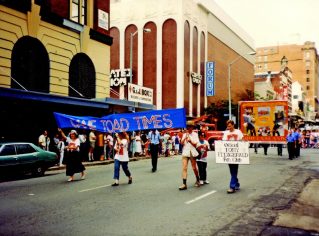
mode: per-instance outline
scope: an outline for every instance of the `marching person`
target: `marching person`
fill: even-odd
[[[66,175],[69,176],[68,182],[70,182],[74,180],[74,174],[77,173],[81,173],[81,179],[84,180],[85,178],[85,167],[83,166],[80,154],[80,140],[79,140],[77,132],[75,130],[71,130],[69,136],[70,137],[66,137],[63,131],[59,128],[58,130],[63,138],[66,140],[67,144],[66,148],[67,154],[65,164],[66,162]]]
[[[295,158],[296,158],[300,157],[300,150],[302,141],[302,137],[301,130],[299,128],[295,127],[294,132],[294,134],[293,134],[295,138]]]
[[[295,138],[292,130],[290,129],[288,132],[288,134],[286,138],[287,144],[288,153],[289,157],[290,161],[291,159],[292,161],[295,156]]]
[[[160,133],[156,130],[151,130],[148,135],[148,139],[150,140],[150,148],[152,163],[152,171],[153,173],[157,171],[157,163],[159,150],[160,138]]]
[[[242,132],[238,129],[235,129],[233,120],[229,120],[226,122],[227,128],[228,129],[224,132],[223,139],[221,140],[234,141],[238,141],[242,140],[243,136]],[[231,176],[230,185],[229,183],[229,188],[226,192],[230,194],[234,193],[240,189],[240,185],[237,175],[238,177],[238,169],[239,165],[237,164],[229,164],[228,163]]]
[[[200,185],[209,184],[209,182],[207,179],[207,171],[206,173],[207,165],[207,152],[209,149],[209,144],[207,140],[205,140],[205,132],[200,132],[199,137],[199,142],[197,143],[197,147],[196,147],[199,153],[199,155],[196,161],[197,161],[197,164],[199,173],[200,181]]]
[[[114,157],[114,177],[113,177],[115,181],[112,185],[113,186],[118,186],[119,184],[120,170],[120,166],[122,166],[122,168],[125,174],[128,178],[128,184],[132,184],[132,177],[130,172],[128,168],[129,156],[128,154],[129,138],[128,134],[125,132],[120,133],[116,134],[116,142],[114,148],[116,152],[115,156]]]
[[[197,143],[199,142],[198,133],[193,130],[194,126],[194,122],[188,120],[187,125],[187,129],[183,136],[181,140],[182,145],[183,143],[182,158],[182,177],[183,183],[179,188],[179,190],[186,190],[187,188],[187,175],[188,163],[190,160],[196,179],[195,186],[198,187],[200,186],[198,169],[197,168],[196,162],[196,158],[198,155],[196,148]]]

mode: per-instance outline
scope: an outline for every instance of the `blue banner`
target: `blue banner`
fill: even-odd
[[[85,116],[74,116],[53,112],[59,128],[83,129],[90,130],[96,130],[102,132],[108,132],[112,133],[117,132],[131,131],[153,129],[181,128],[186,128],[186,117],[184,107],[179,109],[153,110],[149,111],[132,113],[117,114],[113,114],[105,116],[100,118]]]

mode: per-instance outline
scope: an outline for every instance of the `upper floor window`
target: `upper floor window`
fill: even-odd
[[[71,20],[72,20],[83,25],[85,25],[87,22],[87,0],[72,0],[72,5]]]
[[[310,74],[310,70],[306,70],[306,74]]]
[[[308,76],[306,79],[306,82],[310,82],[310,78]]]
[[[309,90],[310,90],[310,86],[306,86],[306,89]]]
[[[310,53],[311,52],[307,51],[305,53],[305,58],[308,59],[310,58]]]

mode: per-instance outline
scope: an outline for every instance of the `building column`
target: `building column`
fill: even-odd
[[[200,34],[201,36],[200,32],[201,32],[199,28],[198,29],[198,37],[197,35],[198,39],[198,48],[197,50],[198,54],[197,59],[198,57],[197,66],[198,69],[196,73],[199,74],[200,74],[200,70],[201,66],[200,68],[201,54],[201,39]],[[200,92],[201,85],[200,83],[197,87],[197,95],[198,93],[197,100],[197,117],[201,116],[200,115],[201,110],[200,103],[201,98],[202,100]],[[201,82],[202,84],[202,81]]]
[[[183,108],[184,106],[184,24],[183,19],[181,19],[176,22],[177,24],[177,53],[176,51],[177,59],[177,68],[176,93],[176,108]]]
[[[125,62],[124,64],[125,58],[125,29],[119,29],[120,37],[119,35],[120,40],[119,44],[120,52],[119,69],[126,69],[124,68]],[[125,86],[120,86],[119,89],[119,99],[125,99]]]
[[[156,103],[157,105],[157,109],[162,109],[162,31],[163,23],[162,21],[160,22],[156,22],[157,32],[157,44],[156,53],[157,57],[156,64],[157,62],[156,83],[156,91],[157,99]]]
[[[188,71],[189,71],[189,104],[189,116],[192,117],[193,115],[193,89],[192,91],[193,86],[190,74],[192,72],[193,68],[193,24],[192,26],[190,21],[190,63]]]
[[[143,86],[143,41],[144,35],[143,28],[140,29],[139,29],[137,37],[138,36],[136,40],[138,40],[138,81],[138,85]]]

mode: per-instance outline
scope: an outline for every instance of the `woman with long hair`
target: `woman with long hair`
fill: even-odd
[[[128,168],[129,156],[128,154],[129,138],[128,134],[125,132],[121,132],[123,133],[116,134],[116,142],[114,146],[114,149],[116,153],[114,157],[114,177],[113,177],[115,181],[112,185],[113,186],[118,186],[119,184],[120,170],[120,166],[122,166],[122,168],[125,174],[128,178],[128,184],[132,184],[132,177],[130,172]]]

